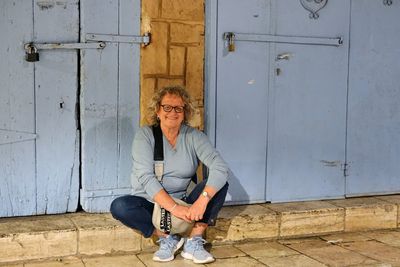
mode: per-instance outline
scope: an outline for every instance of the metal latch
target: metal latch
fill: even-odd
[[[25,59],[29,62],[34,62],[39,61],[39,55],[38,50],[63,49],[104,49],[106,46],[106,42],[117,43],[135,43],[142,44],[145,46],[150,45],[151,37],[150,33],[146,33],[142,36],[113,35],[92,34],[90,33],[85,36],[87,42],[77,43],[25,43],[24,47],[26,54]]]
[[[116,43],[135,43],[142,44],[145,46],[149,45],[151,41],[151,34],[148,32],[141,36],[120,35],[99,34],[91,34],[93,33],[86,34],[86,40],[91,41],[98,41]]]
[[[225,32],[222,38],[228,42],[228,51],[230,52],[235,51],[235,42],[240,41],[260,42],[275,43],[286,43],[304,45],[314,45],[333,46],[337,47],[343,45],[343,37],[314,37],[292,36],[275,35],[265,34],[249,34],[243,33]]]
[[[24,45],[24,47],[26,54],[25,59],[29,62],[35,62],[39,61],[39,54],[38,50],[42,50],[63,49],[102,49],[107,46],[105,42],[93,42],[91,43],[28,43]]]
[[[105,42],[94,42],[92,43],[35,43],[37,44],[31,43],[25,44],[25,50],[26,50],[32,47],[37,49],[35,50],[40,50],[61,49],[102,49],[106,46]]]

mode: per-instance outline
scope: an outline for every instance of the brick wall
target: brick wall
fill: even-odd
[[[203,97],[204,93],[203,82],[204,73],[203,69],[204,63],[204,0],[142,0],[142,23],[141,21],[142,32],[151,32],[152,41],[150,45],[141,49],[141,125],[146,123],[145,117],[147,105],[154,91],[168,85],[181,85],[185,86],[193,98],[196,109],[196,113],[191,122],[192,126],[203,129]]]

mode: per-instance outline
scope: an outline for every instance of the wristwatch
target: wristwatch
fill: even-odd
[[[201,194],[202,196],[208,198],[210,201],[211,198],[208,193],[207,191],[203,191]]]

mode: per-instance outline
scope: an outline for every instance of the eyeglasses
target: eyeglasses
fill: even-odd
[[[184,110],[184,106],[177,106],[165,105],[161,105],[161,106],[165,112],[171,112],[172,110],[173,109],[174,109],[176,113],[182,113]]]

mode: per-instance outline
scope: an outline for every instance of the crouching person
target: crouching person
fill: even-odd
[[[158,237],[159,249],[153,256],[154,261],[164,262],[173,260],[177,251],[183,246],[182,256],[196,263],[206,263],[214,261],[214,257],[203,248],[206,241],[202,238],[209,225],[214,225],[218,214],[225,200],[228,188],[227,180],[230,172],[227,165],[211,144],[205,134],[188,125],[188,121],[193,113],[192,103],[186,90],[181,87],[166,87],[156,93],[149,108],[151,119],[151,126],[146,126],[139,129],[134,138],[132,149],[133,170],[131,177],[133,189],[133,194],[116,198],[111,205],[111,212],[114,218],[131,228],[138,230],[147,238],[154,236]],[[198,167],[199,161],[208,167],[209,172],[207,179],[197,183],[192,191],[187,195],[188,186]],[[155,136],[154,132],[158,129],[163,147],[163,161],[161,169],[155,166]],[[179,228],[183,225],[190,225],[189,231],[182,233]],[[175,225],[179,220],[180,226]]]

